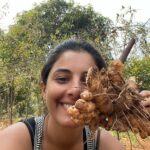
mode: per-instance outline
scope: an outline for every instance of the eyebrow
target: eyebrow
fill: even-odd
[[[56,69],[54,73],[64,72],[65,73],[70,73],[72,72],[68,69],[64,68],[59,68],[57,69]],[[84,71],[86,72],[83,72],[83,74],[87,74],[88,71]]]
[[[60,72],[71,73],[71,71],[65,68],[57,68],[59,69],[55,70],[55,73]]]

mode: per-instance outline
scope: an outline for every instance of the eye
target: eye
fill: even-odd
[[[56,79],[55,79],[58,83],[63,84],[67,83],[69,80],[69,78],[67,77],[56,77]]]

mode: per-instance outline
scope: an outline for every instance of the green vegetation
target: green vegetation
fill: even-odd
[[[127,62],[126,66],[125,73],[127,77],[134,76],[136,77],[139,84],[141,84],[141,90],[150,89],[150,58],[148,55],[146,58],[146,56],[142,58],[135,58]]]
[[[42,113],[42,99],[40,93],[39,85],[40,79],[40,72],[45,61],[45,57],[49,50],[51,50],[55,45],[59,43],[63,40],[70,38],[79,38],[87,40],[93,42],[95,46],[99,47],[103,50],[103,46],[106,40],[106,36],[110,30],[111,22],[110,20],[95,12],[91,6],[84,7],[74,4],[74,2],[68,2],[68,3],[63,0],[50,0],[45,3],[41,3],[40,5],[36,6],[30,11],[24,12],[16,17],[16,23],[10,27],[8,33],[0,32],[0,62],[1,70],[0,79],[1,77],[0,86],[0,97],[1,101],[0,110],[0,117],[10,117],[11,119],[14,117],[28,117],[29,115],[40,114]]]
[[[31,115],[40,115],[43,111],[43,104],[39,86],[40,78],[40,73],[47,54],[53,47],[62,41],[69,38],[78,38],[86,40],[93,44],[102,54],[106,61],[112,60],[114,54],[119,54],[121,50],[125,47],[129,40],[133,35],[137,35],[142,42],[137,44],[138,48],[136,50],[142,52],[142,56],[139,61],[136,57],[133,61],[132,56],[128,64],[127,62],[126,76],[135,75],[139,81],[143,81],[143,88],[145,89],[149,88],[150,82],[149,77],[150,68],[149,57],[144,57],[145,55],[149,54],[150,50],[149,43],[144,43],[147,36],[147,29],[141,24],[135,27],[132,33],[130,32],[132,28],[132,18],[128,21],[123,18],[123,14],[119,15],[118,20],[119,26],[114,26],[111,20],[94,11],[92,7],[89,5],[85,7],[75,4],[73,1],[67,2],[64,0],[49,0],[36,6],[31,10],[23,12],[15,17],[15,24],[9,27],[9,31],[6,33],[0,29],[0,70],[1,68],[0,77],[0,117],[14,119],[12,118],[27,117]],[[121,41],[119,46],[120,36],[124,37]],[[132,17],[133,16],[133,11],[129,11]],[[121,20],[125,21],[120,24]]]

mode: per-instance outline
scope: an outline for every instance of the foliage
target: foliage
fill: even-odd
[[[8,7],[9,9],[8,2],[5,1],[5,2],[2,1],[0,5],[0,21],[8,12]]]
[[[94,11],[90,5],[84,7],[76,4],[72,1],[68,2],[64,0],[49,0],[47,1],[35,6],[34,8],[28,11],[25,11],[17,15],[15,19],[15,24],[10,26],[8,33],[5,33],[0,29],[0,67],[1,71],[0,76],[1,79],[0,84],[0,116],[6,116],[26,117],[32,114],[38,114],[42,113],[41,106],[42,108],[42,103],[39,86],[40,78],[40,72],[48,52],[56,45],[62,41],[71,38],[80,38],[88,41],[96,47],[102,54],[106,61],[118,56],[127,44],[129,39],[134,36],[138,39],[135,47],[136,53],[143,57],[148,54],[149,54],[150,46],[148,38],[148,27],[141,23],[135,24],[133,22],[133,18],[135,11],[130,8],[128,12],[123,6],[121,13],[117,15],[117,22],[114,26],[111,20]],[[129,60],[126,76],[133,75],[131,74],[138,76],[139,81],[143,81],[144,88],[149,88],[148,85],[149,81],[144,78],[140,72],[130,72],[133,70],[140,70],[144,68],[138,68],[143,62],[143,67],[145,58],[143,60],[139,65]],[[145,76],[149,72],[148,67],[144,74]],[[126,18],[126,14],[131,17]]]
[[[127,62],[126,66],[125,73],[127,77],[134,76],[136,77],[138,82],[142,84],[141,86],[141,90],[146,89],[150,89],[150,57],[148,56],[146,57],[140,58],[136,58],[131,60]]]
[[[106,47],[110,47],[106,43],[106,39],[111,25],[111,21],[100,14],[96,13],[91,6],[84,7],[77,5],[73,2],[67,2],[63,0],[49,0],[46,2],[44,2],[30,10],[17,15],[15,24],[10,27],[8,33],[0,32],[0,62],[2,70],[0,76],[2,80],[0,82],[0,96],[1,100],[0,115],[3,116],[9,114],[11,120],[13,116],[20,117],[26,117],[31,114],[39,114],[43,111],[41,110],[42,102],[39,88],[40,76],[40,71],[45,60],[45,57],[49,50],[53,48],[57,44],[66,39],[71,38],[79,38],[87,40],[94,43],[96,47],[103,51],[103,55],[109,55],[105,53]],[[105,46],[105,49],[102,48]]]
[[[136,57],[150,55],[150,19],[145,21],[144,23],[140,22],[135,22],[134,17],[135,19],[135,13],[138,11],[130,7],[128,8],[124,8],[126,7],[122,6],[121,10],[116,16],[116,20],[115,24],[112,28],[108,38],[112,48],[112,53],[114,58],[118,58],[123,49],[125,49],[131,38],[132,38],[136,39],[136,43],[130,53],[130,57]]]

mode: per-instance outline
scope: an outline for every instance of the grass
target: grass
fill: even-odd
[[[125,145],[126,149],[127,150],[150,150],[150,138],[142,139],[137,133],[136,135],[131,132],[126,132],[124,133],[119,133],[119,139],[122,144]],[[111,131],[112,135],[118,138],[118,135],[116,131]]]

